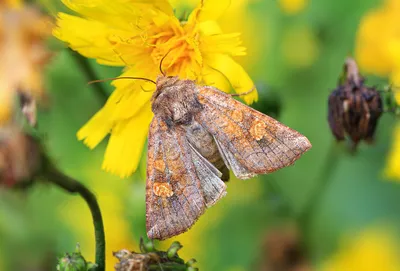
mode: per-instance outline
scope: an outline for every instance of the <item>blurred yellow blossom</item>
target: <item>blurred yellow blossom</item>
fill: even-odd
[[[183,78],[196,79],[199,84],[213,85],[227,93],[232,88],[239,93],[249,91],[255,85],[243,68],[231,57],[245,55],[245,49],[241,44],[239,33],[224,34],[216,21],[224,11],[216,8],[213,1],[201,1],[185,21],[181,22],[175,17],[171,5],[166,0],[152,0],[145,3],[140,0],[127,1],[123,0],[110,1],[106,0],[63,0],[64,4],[83,17],[79,17],[62,13],[58,14],[57,27],[54,31],[54,35],[69,44],[71,48],[88,57],[95,58],[100,64],[119,66],[125,66],[126,70],[122,76],[136,76],[154,79],[160,73],[159,68],[160,60],[165,56],[162,69],[169,75],[177,75]],[[137,80],[119,80],[112,83],[116,88],[105,105],[78,133],[78,138],[91,148],[95,147],[111,132],[102,168],[123,178],[131,175],[137,168],[142,152],[152,114],[150,107],[151,92],[146,92],[141,88],[148,89],[155,88],[150,83]],[[257,99],[257,92],[255,91],[243,97],[246,102],[250,103]],[[222,4],[225,0],[218,2],[218,7]]]
[[[304,10],[306,7],[308,3],[308,0],[278,0],[281,10],[287,14],[292,15],[297,14]]]
[[[387,164],[384,172],[385,176],[392,179],[396,179],[400,180],[400,125],[396,125],[395,129],[394,130],[393,141],[390,153],[389,154]]]
[[[362,18],[357,35],[356,50],[356,58],[361,68],[366,72],[376,74],[383,76],[387,76],[393,71],[400,68],[400,36],[398,36],[400,29],[400,2],[396,0],[387,0],[383,6],[369,12]]]
[[[386,177],[393,179],[400,180],[400,124],[398,123],[395,127],[393,134],[392,143],[387,161],[386,167],[384,172]],[[391,81],[394,86],[400,86],[400,68],[396,68],[391,75]],[[400,92],[396,90],[395,96],[397,103],[400,104]]]
[[[400,33],[400,1],[396,0],[386,0],[383,5],[367,13],[361,20],[357,36],[356,51],[356,56],[361,69],[366,72],[383,76],[388,76],[394,86],[400,86],[400,36],[397,34]],[[400,127],[398,124],[394,132],[393,145],[390,151],[386,168],[384,172],[387,177],[392,178],[400,179]],[[398,91],[395,95],[397,102],[400,103],[400,94]]]
[[[31,7],[19,5],[20,1],[7,1],[0,3],[0,124],[6,122],[11,118],[15,96],[17,92],[22,93],[34,99],[42,98],[44,94],[42,76],[44,66],[50,58],[50,54],[46,49],[44,41],[51,33],[51,24],[48,18],[40,14],[39,11]]]
[[[399,250],[395,241],[394,234],[386,228],[372,228],[364,231],[354,238],[350,239],[347,239],[338,252],[323,265],[322,271],[375,271],[379,270],[392,271],[400,271],[400,265]]]

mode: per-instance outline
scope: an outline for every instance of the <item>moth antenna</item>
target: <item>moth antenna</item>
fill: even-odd
[[[142,87],[144,86],[140,86],[142,90],[142,91],[147,92],[152,92],[155,90],[147,90]]]
[[[170,49],[162,58],[160,61],[159,69],[162,75],[165,76],[166,76],[166,74],[162,69],[162,64],[164,60],[167,56],[173,49]]]
[[[254,91],[256,88],[257,87],[253,86],[252,89],[246,92],[240,93],[228,94],[233,97],[238,96],[243,96],[248,94]]]
[[[89,85],[95,83],[105,82],[108,81],[124,79],[134,79],[147,81],[152,83],[156,85],[156,82],[152,80],[147,78],[137,77],[133,77],[125,76],[127,77],[123,77],[107,78],[103,79],[95,80],[88,82]]]

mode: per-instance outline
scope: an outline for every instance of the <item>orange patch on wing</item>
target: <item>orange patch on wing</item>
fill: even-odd
[[[165,170],[165,164],[163,160],[159,159],[160,160],[156,160],[154,163],[154,168],[159,171],[162,172],[166,171]]]
[[[250,133],[253,138],[258,141],[262,139],[266,133],[266,124],[263,122],[259,120],[255,120],[250,128]]]
[[[173,193],[171,185],[168,183],[162,182],[164,183],[159,182],[155,182],[153,185],[153,193],[158,196],[165,198],[171,197],[174,193]]]

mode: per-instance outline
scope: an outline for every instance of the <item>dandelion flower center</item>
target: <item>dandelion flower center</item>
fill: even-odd
[[[201,63],[197,60],[202,58],[199,50],[199,46],[200,33],[195,30],[187,31],[189,30],[184,29],[185,23],[181,23],[175,17],[173,21],[161,28],[161,33],[159,27],[154,27],[151,32],[146,41],[147,45],[149,48],[149,53],[155,65],[159,65],[162,58],[164,58],[162,65],[163,70],[167,70],[169,75],[175,75],[180,74],[182,70],[191,67],[193,70],[193,66],[200,68]]]

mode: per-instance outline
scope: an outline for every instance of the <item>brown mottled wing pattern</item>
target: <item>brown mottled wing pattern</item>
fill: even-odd
[[[147,183],[146,186],[146,225],[148,237],[152,239],[165,239],[179,234],[189,229],[197,220],[200,215],[203,214],[206,208],[214,203],[225,194],[225,186],[216,173],[219,171],[213,171],[208,165],[204,165],[203,161],[196,156],[186,139],[184,130],[178,126],[168,128],[164,122],[155,117],[150,126],[148,148]]]
[[[205,86],[198,88],[198,99],[203,106],[203,110],[195,115],[195,120],[197,121],[214,136],[223,155],[224,159],[228,160],[232,169],[235,163],[239,170],[235,175],[240,178],[248,178],[255,174],[269,173],[292,164],[305,152],[312,146],[306,137],[270,117],[263,114],[233,99],[228,95],[212,87]]]

